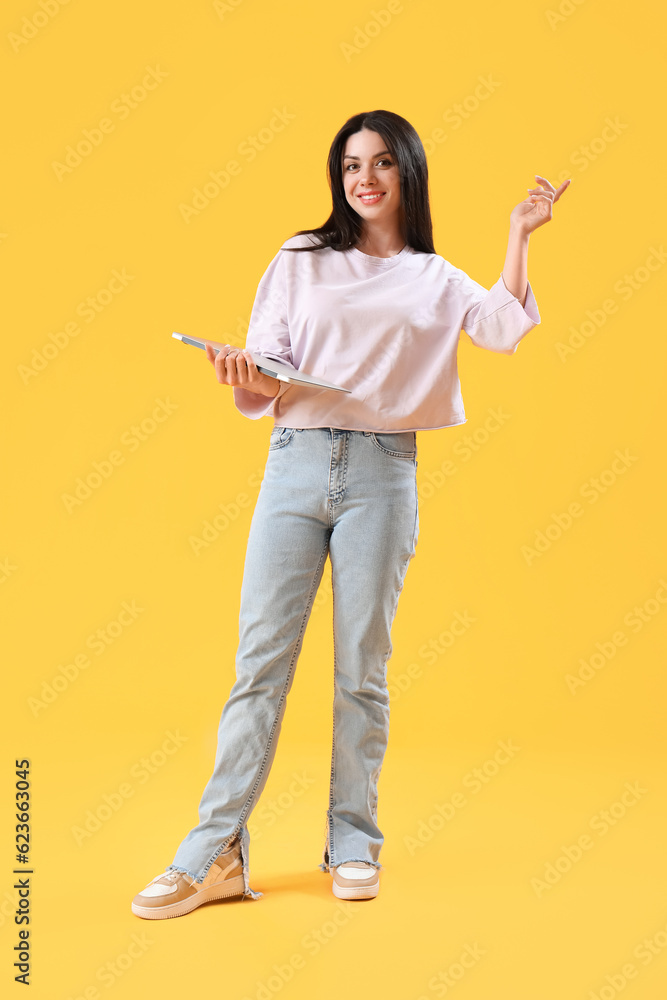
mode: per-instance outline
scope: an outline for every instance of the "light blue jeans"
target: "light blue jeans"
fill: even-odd
[[[236,837],[240,837],[246,897],[259,897],[249,886],[247,821],[268,779],[306,627],[328,554],[332,570],[334,653],[333,744],[325,845],[320,868],[324,871],[346,861],[365,861],[380,869],[378,858],[384,839],[377,823],[377,785],[388,739],[390,710],[385,668],[392,650],[390,632],[408,565],[415,552],[419,528],[416,480],[417,455],[416,432],[383,433],[337,429],[332,427],[299,429],[276,426],[272,429],[265,472],[250,527],[241,593],[239,643],[236,659],[236,680],[221,715],[214,771],[204,790],[199,807],[199,822],[180,844],[170,870],[185,871],[201,883],[215,859]]]

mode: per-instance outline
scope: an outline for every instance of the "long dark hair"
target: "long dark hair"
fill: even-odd
[[[309,251],[330,247],[338,251],[344,251],[354,246],[362,234],[363,220],[352,208],[346,198],[342,173],[342,160],[347,139],[363,129],[376,132],[381,136],[397,163],[399,169],[401,200],[404,212],[406,243],[417,252],[435,253],[428,190],[428,171],[424,147],[414,127],[403,117],[383,109],[356,114],[347,120],[335,137],[329,151],[327,166],[327,178],[332,195],[332,213],[320,228],[299,231],[293,235],[312,235],[320,241],[311,246],[283,248],[295,251]]]

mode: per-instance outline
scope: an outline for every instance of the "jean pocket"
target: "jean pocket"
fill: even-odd
[[[284,427],[276,424],[271,431],[269,447],[269,451],[277,450],[286,446],[292,439],[295,433],[296,428]]]
[[[374,445],[382,452],[390,456],[410,460],[415,460],[416,456],[416,431],[405,431],[392,433],[372,432],[369,435]]]

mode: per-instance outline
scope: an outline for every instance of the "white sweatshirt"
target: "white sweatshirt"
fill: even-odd
[[[489,291],[439,255],[420,253],[407,246],[393,258],[372,257],[354,248],[344,252],[327,249],[298,253],[287,252],[284,247],[308,245],[316,240],[306,235],[288,238],[266,269],[258,286],[245,345],[250,350],[352,390],[348,393],[283,383],[275,400],[234,387],[234,401],[240,412],[253,419],[271,414],[275,424],[299,428],[331,426],[343,429],[392,432],[433,429],[465,423],[466,419],[457,369],[457,347],[462,328],[477,346],[499,353],[513,354],[522,338],[541,321],[530,283],[524,308],[505,286],[502,274]]]

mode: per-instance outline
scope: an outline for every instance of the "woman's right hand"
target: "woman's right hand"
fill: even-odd
[[[251,392],[271,397],[276,396],[280,385],[279,380],[258,371],[249,351],[235,348],[226,345],[216,354],[213,347],[207,343],[206,348],[207,359],[214,365],[217,379],[220,384],[246,389]]]

